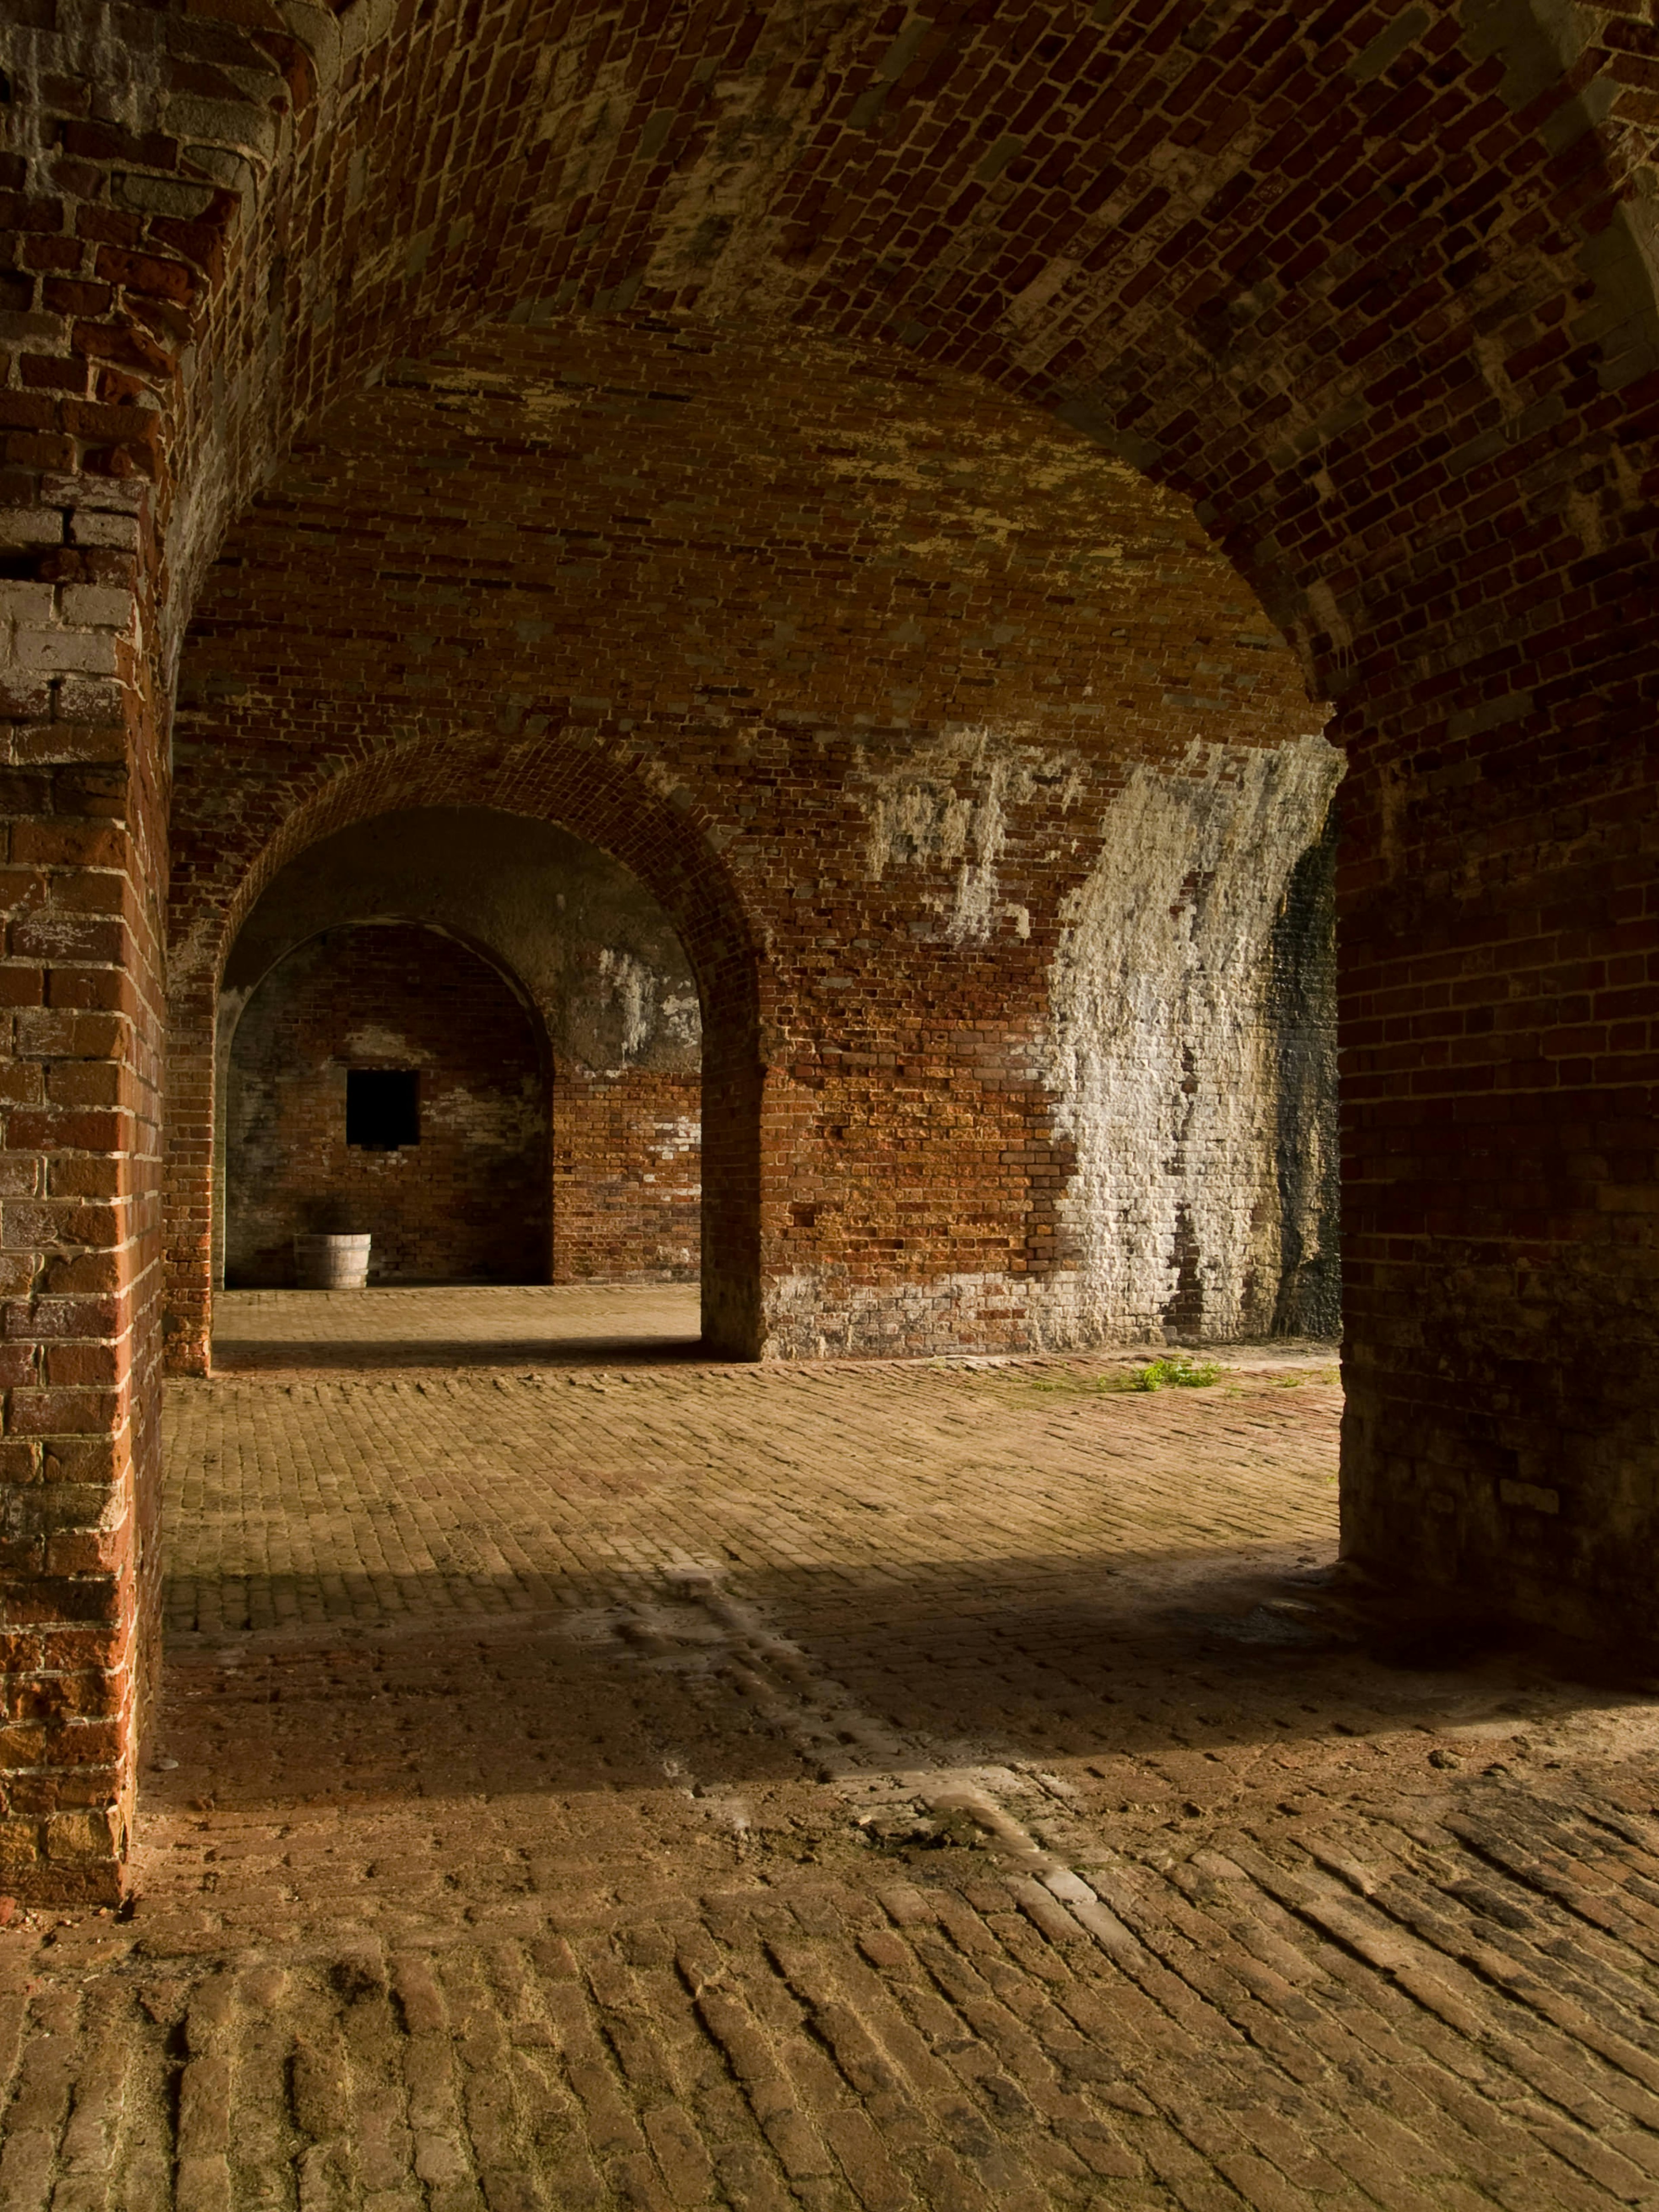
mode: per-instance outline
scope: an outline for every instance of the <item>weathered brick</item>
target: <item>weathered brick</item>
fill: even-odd
[[[764,7],[698,25],[343,18],[315,42],[204,12],[126,24],[118,97],[91,82],[88,24],[17,0],[30,46],[15,148],[1,171],[17,365],[3,401],[6,562],[21,585],[103,592],[116,582],[34,565],[82,549],[143,554],[132,635],[26,622],[13,760],[67,771],[46,809],[9,824],[12,859],[124,883],[121,951],[6,1018],[15,1054],[123,1062],[143,1096],[138,1158],[107,1254],[20,1253],[15,1264],[150,1286],[163,1016],[161,889],[173,864],[191,1057],[209,1056],[219,964],[263,879],[308,840],[395,805],[514,805],[613,848],[673,914],[705,995],[710,1331],[731,1349],[1006,1347],[1043,1327],[1105,1137],[1054,1072],[1079,1001],[1060,988],[1099,835],[1144,766],[1175,794],[1222,729],[1235,766],[1325,695],[1352,766],[1341,810],[1350,1547],[1415,1593],[1602,1636],[1648,1633],[1652,1544],[1638,1471],[1651,1451],[1651,1355],[1652,1012],[1572,1009],[1545,971],[1653,869],[1650,281],[1620,207],[1650,152],[1652,56],[1632,0],[1589,10],[1571,63],[1452,10],[1249,6],[1214,21],[1164,0],[1060,25],[1016,7],[928,22],[862,5],[822,33]],[[1163,1277],[1143,1326],[1194,1327],[1223,1231],[1189,1221],[1205,1179],[1188,1164],[1188,1213],[1146,1238]],[[201,1355],[211,1122],[203,1092],[179,1136],[173,1246]],[[185,662],[233,688],[185,701],[174,818],[161,739],[173,644],[194,614]],[[1082,528],[1063,529],[1052,415],[1104,449]],[[1127,902],[1139,917],[1221,905],[1207,865]],[[1445,959],[1496,984],[1486,1007],[1410,996]],[[1236,1223],[1281,1204],[1276,1170],[1217,1208]],[[520,416],[508,365],[539,350],[555,371]],[[132,489],[135,503],[86,508],[40,474]],[[779,468],[770,509],[733,465],[763,444]],[[738,427],[723,445],[686,394],[702,378]],[[1277,1312],[1267,1267],[1237,1266],[1241,1304]],[[1101,1000],[1127,1005],[1157,963],[1137,955]],[[1576,1133],[1606,1122],[1637,1132],[1613,1160]],[[1016,528],[989,495],[1012,477],[1032,497]],[[121,767],[118,793],[75,784],[75,763]],[[1091,1215],[1104,1252],[1133,1239],[1109,1204]],[[1562,1497],[1547,1530],[1504,1498]],[[188,129],[116,125],[106,106]]]

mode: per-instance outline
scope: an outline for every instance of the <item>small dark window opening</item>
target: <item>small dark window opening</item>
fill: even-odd
[[[379,1150],[393,1150],[420,1143],[418,1072],[414,1070],[347,1070],[346,1109],[346,1145]]]

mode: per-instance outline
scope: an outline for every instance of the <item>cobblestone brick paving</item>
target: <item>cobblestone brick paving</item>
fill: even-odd
[[[345,1368],[305,1370],[297,1334],[282,1367],[177,1387],[171,1401],[169,1671],[129,1915],[24,1916],[0,1934],[7,2100],[0,2207],[507,2212],[589,2208],[1380,2207],[1389,2212],[1659,2204],[1659,1843],[1651,1699],[1555,1680],[1514,1655],[1414,1669],[1369,1657],[1326,1601],[1339,1401],[1323,1352],[1236,1353],[1212,1389],[1126,1393],[1110,1361],[742,1369],[699,1365]],[[500,1340],[437,1314],[429,1342]]]

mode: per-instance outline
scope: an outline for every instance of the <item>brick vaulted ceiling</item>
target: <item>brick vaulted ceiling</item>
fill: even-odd
[[[82,225],[96,270],[54,296],[102,367],[75,434],[137,446],[146,428],[125,402],[156,397],[182,495],[170,532],[173,630],[224,524],[298,428],[386,365],[483,320],[539,325],[574,311],[620,310],[888,346],[989,379],[1182,490],[1334,696],[1365,660],[1371,712],[1431,712],[1437,683],[1560,617],[1534,579],[1580,558],[1617,567],[1641,518],[1640,404],[1656,362],[1644,191],[1656,36],[1635,4],[1578,8],[1507,0],[1315,9],[1243,0],[1103,0],[1092,9],[1033,5],[573,5],[359,0],[337,15],[300,0],[247,0],[234,9],[132,14],[114,51],[88,54],[107,88],[61,131],[67,191],[78,157],[119,162],[112,199]],[[1598,620],[1617,625],[1616,591],[1602,588]]]
[[[379,385],[336,404],[233,528],[200,595],[179,680],[173,830],[175,966],[206,902],[223,915],[216,950],[293,838],[307,834],[313,793],[380,750],[465,742],[465,773],[477,778],[491,746],[531,744],[552,724],[662,734],[718,722],[885,733],[996,721],[1119,775],[1135,758],[1170,762],[1206,740],[1277,745],[1320,726],[1295,661],[1181,499],[981,380],[887,349],[795,337],[785,361],[774,338],[709,332],[637,311],[550,330],[489,326],[422,361],[393,362]]]

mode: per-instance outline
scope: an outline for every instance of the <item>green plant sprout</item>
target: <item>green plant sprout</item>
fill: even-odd
[[[1215,1384],[1221,1372],[1218,1364],[1212,1361],[1196,1362],[1182,1353],[1155,1359],[1132,1375],[1115,1382],[1117,1389],[1149,1392],[1166,1387],[1201,1388]]]

